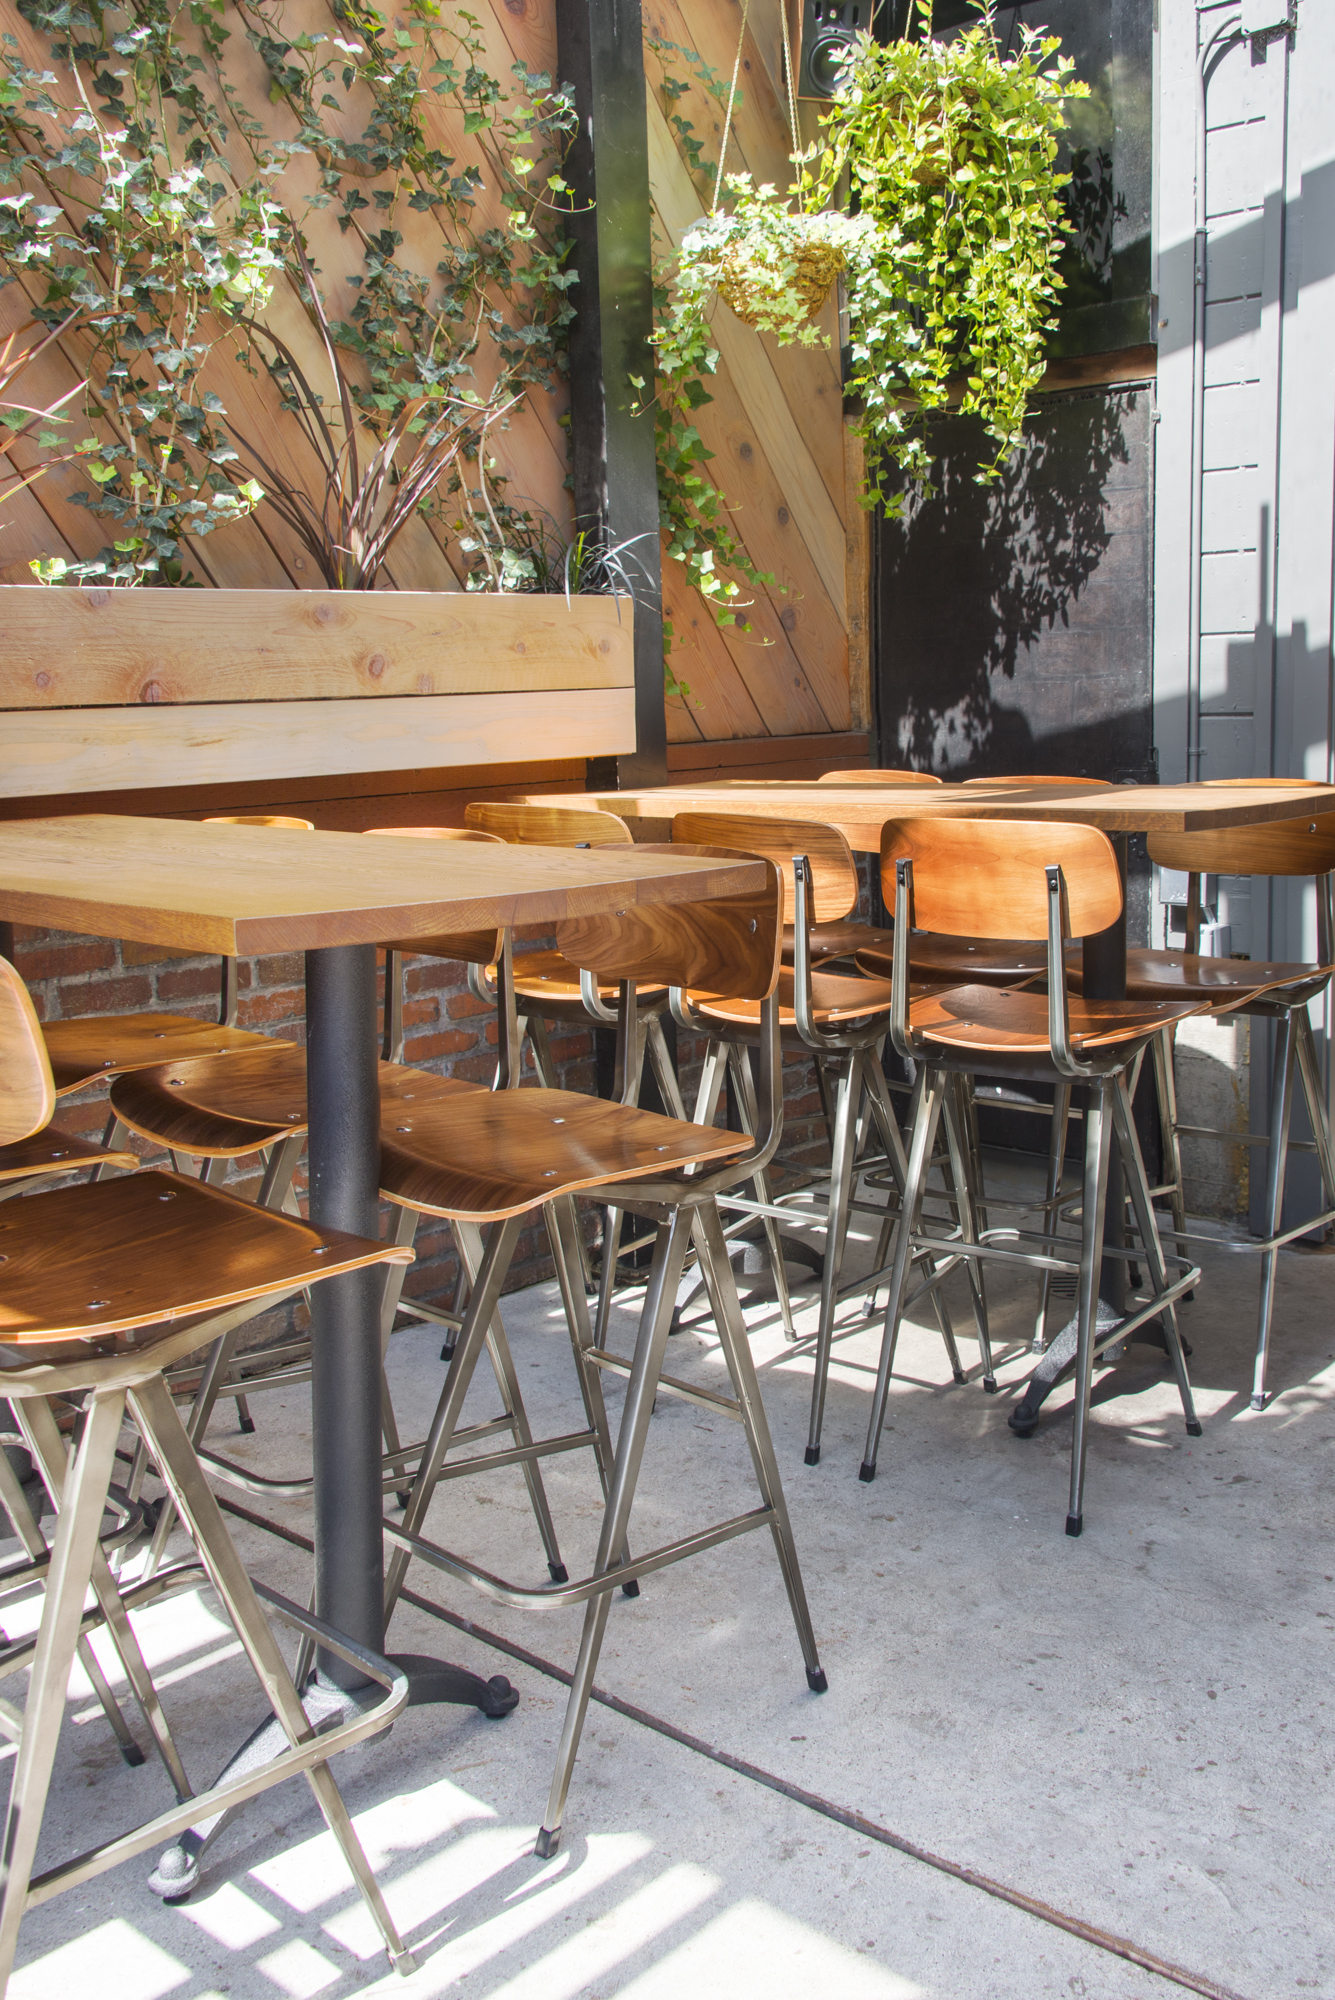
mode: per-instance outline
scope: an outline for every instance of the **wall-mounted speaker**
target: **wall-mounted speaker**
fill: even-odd
[[[872,0],[803,0],[801,43],[798,84],[798,97],[827,100],[834,96],[839,84],[842,69],[859,33],[866,31],[871,16]]]

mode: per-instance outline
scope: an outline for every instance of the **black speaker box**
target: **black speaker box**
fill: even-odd
[[[852,47],[859,32],[867,32],[871,17],[872,0],[803,0],[800,58],[798,72],[798,96],[805,99],[827,100],[833,97],[838,86],[841,67]]]

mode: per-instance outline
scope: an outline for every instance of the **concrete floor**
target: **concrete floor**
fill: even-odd
[[[1142,1347],[1097,1384],[1083,1538],[1064,1536],[1070,1390],[1057,1391],[1031,1441],[1011,1436],[1004,1418],[1026,1375],[1032,1285],[990,1284],[994,1335],[1010,1335],[997,1398],[980,1389],[962,1286],[955,1311],[971,1381],[955,1387],[933,1328],[906,1330],[875,1484],[857,1481],[879,1324],[838,1345],[820,1467],[803,1467],[811,1359],[783,1342],[772,1306],[748,1310],[830,1692],[809,1694],[768,1537],[747,1537],[645,1582],[639,1601],[615,1600],[597,1683],[647,1719],[593,1705],[576,1769],[561,1852],[545,1865],[532,1857],[565,1697],[558,1680],[406,1605],[395,1615],[390,1644],[511,1676],[522,1701],[500,1724],[460,1710],[419,1709],[333,1767],[421,1970],[407,1983],[393,1976],[303,1786],[267,1793],[216,1844],[195,1898],[170,1909],[151,1897],[138,1861],[29,1914],[13,2000],[198,2000],[460,1992],[493,2000],[729,1995],[729,2000],[1155,1999],[1184,1989],[825,1815],[820,1799],[1191,1971],[1207,1993],[1335,1995],[1331,1784],[1335,1594],[1330,1485],[1335,1458],[1335,1353],[1326,1255],[1285,1254],[1267,1411],[1248,1409],[1258,1263],[1220,1244],[1204,1251],[1205,1281],[1183,1315],[1204,1437],[1187,1439],[1164,1358]],[[138,1621],[190,1768],[207,1780],[261,1706],[208,1597],[186,1596]],[[659,1400],[634,1525],[639,1547],[754,1503],[741,1434],[696,1406]],[[89,1689],[76,1681],[39,1866],[169,1802],[160,1770],[124,1768]],[[518,1579],[546,1577],[519,1475],[507,1472],[442,1488],[432,1516],[439,1538]],[[578,1406],[554,1287],[511,1297],[504,1310],[535,1428],[574,1429]],[[412,1586],[560,1669],[574,1661],[578,1613],[508,1614],[417,1566]],[[257,1399],[254,1439],[214,1427],[218,1446],[276,1476],[308,1463],[309,1407],[295,1390]],[[592,1555],[600,1509],[591,1465],[584,1453],[549,1460],[546,1483],[572,1575]],[[438,1331],[397,1334],[390,1365],[404,1427],[423,1426],[439,1387]],[[309,1557],[243,1525],[236,1536],[254,1572],[298,1598],[309,1588]],[[671,1372],[717,1382],[722,1362],[705,1325],[672,1341]],[[652,1718],[798,1789],[794,1799],[661,1732]],[[627,1349],[638,1295],[626,1292],[620,1345]]]

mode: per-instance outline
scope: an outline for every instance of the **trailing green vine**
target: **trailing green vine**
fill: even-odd
[[[706,310],[683,311],[679,294],[682,262],[665,257],[656,264],[654,294],[654,381],[650,392],[643,377],[631,377],[632,385],[643,398],[652,394],[655,420],[659,511],[666,555],[679,564],[720,625],[750,631],[742,614],[753,600],[742,592],[775,587],[774,574],[756,569],[730,523],[727,499],[706,469],[713,456],[699,432],[697,414],[713,400],[706,382],[717,371],[720,356],[710,337]],[[726,104],[729,88],[696,52],[646,35],[646,46],[662,65],[665,109],[689,168],[712,189],[718,169],[705,155],[692,122],[675,108],[690,86],[675,66],[679,61],[715,99]],[[688,695],[689,687],[675,678],[670,662],[675,633],[670,617],[664,616],[665,671],[669,695]]]
[[[508,88],[489,73],[480,22],[465,10],[414,0],[395,24],[372,7],[331,0],[329,34],[289,23],[283,0],[129,0],[105,9],[87,0],[19,0],[24,19],[47,39],[54,68],[25,63],[15,36],[0,43],[0,264],[45,284],[35,312],[50,324],[76,307],[89,359],[89,413],[97,427],[89,508],[117,525],[116,544],[85,569],[117,581],[159,580],[179,564],[181,536],[214,529],[263,503],[283,511],[332,583],[373,586],[394,536],[414,511],[434,515],[442,535],[460,535],[479,489],[479,460],[522,399],[560,374],[570,317],[566,187],[559,171],[575,120],[568,93],[517,63]],[[318,472],[307,491],[201,383],[218,341],[237,336],[249,367],[267,374],[314,441]],[[327,380],[275,333],[266,310],[277,282],[292,282],[319,334]],[[257,119],[242,95],[226,17],[236,20],[268,75],[271,114]],[[322,274],[304,249],[312,211],[333,209],[353,267]],[[458,115],[471,157],[461,162],[432,141],[428,108],[435,99]],[[349,312],[332,308],[332,287],[343,282],[357,294]],[[504,492],[493,493],[493,513],[506,520]]]
[[[1027,403],[1044,370],[1044,341],[1059,285],[1066,174],[1056,165],[1066,100],[1089,93],[1059,49],[1060,39],[1021,27],[1019,50],[1007,56],[998,45],[991,5],[978,0],[980,22],[946,42],[932,39],[930,5],[917,0],[922,32],[885,45],[861,36],[825,125],[825,143],[799,177],[803,205],[830,204],[844,184],[872,230],[850,246],[846,279],[853,373],[846,389],[861,400],[860,431],[868,445],[869,503],[888,500],[882,482],[888,461],[921,486],[930,481],[931,454],[923,431],[926,419],[948,405],[980,415],[996,449],[977,477],[992,481],[1019,440]]]

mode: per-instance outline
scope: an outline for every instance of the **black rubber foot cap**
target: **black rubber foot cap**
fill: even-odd
[[[814,1446],[808,1445],[805,1449],[804,1462],[808,1467],[817,1465],[820,1460],[820,1445]]]
[[[998,1385],[995,1377],[985,1377],[983,1381],[984,1392],[988,1394],[996,1394]]]
[[[1065,1530],[1067,1536],[1075,1538],[1082,1534],[1082,1516],[1068,1515],[1066,1519]]]
[[[1203,1433],[1201,1424],[1198,1422],[1186,1425],[1186,1431],[1189,1436],[1196,1437],[1200,1437]]]
[[[534,1853],[536,1857],[544,1860],[554,1855],[558,1851],[560,1840],[560,1829],[550,1830],[544,1827],[540,1830],[535,1842]]]
[[[548,1563],[550,1578],[556,1584],[566,1584],[569,1580],[568,1571],[564,1563],[556,1564]]]
[[[954,1370],[954,1380],[956,1384],[961,1385],[965,1384],[967,1380],[967,1374],[961,1369]]]
[[[239,1425],[240,1432],[245,1435],[250,1435],[255,1433],[256,1427],[253,1417],[245,1417],[240,1420]]]
[[[622,1592],[625,1597],[633,1599],[638,1598],[640,1594],[640,1585],[638,1579],[633,1578],[628,1582],[622,1585]]]
[[[145,1752],[136,1744],[121,1745],[121,1755],[125,1764],[131,1768],[135,1768],[143,1765],[145,1761]]]
[[[825,1671],[821,1668],[807,1670],[807,1679],[809,1687],[814,1693],[820,1694],[828,1691],[828,1683]]]
[[[876,1470],[875,1464],[863,1461],[859,1469],[859,1480],[866,1484],[874,1481]]]
[[[1017,1437],[1026,1438],[1031,1437],[1037,1427],[1037,1412],[1030,1413],[1022,1402],[1011,1411],[1008,1417],[1008,1426]]]
[[[482,1711],[488,1719],[499,1720],[509,1715],[518,1705],[520,1691],[516,1690],[504,1675],[491,1677],[487,1683],[488,1703]]]
[[[1266,1397],[1263,1395],[1253,1395],[1251,1399],[1251,1407],[1253,1411],[1262,1411],[1266,1406]]]
[[[442,1347],[440,1354],[440,1358],[443,1362],[448,1363],[452,1360],[455,1349],[453,1343],[446,1342]]]

